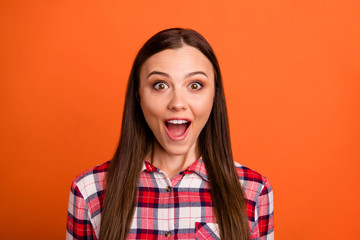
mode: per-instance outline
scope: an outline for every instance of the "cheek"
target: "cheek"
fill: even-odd
[[[195,104],[193,104],[193,108],[195,113],[197,116],[197,117],[201,122],[204,126],[212,110],[213,102],[213,98],[208,98],[208,100],[195,102]]]
[[[163,110],[162,109],[161,102],[157,101],[156,99],[142,98],[141,102],[140,102],[143,113],[146,120],[149,126],[152,126],[162,115]]]

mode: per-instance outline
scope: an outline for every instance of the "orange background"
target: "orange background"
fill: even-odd
[[[126,81],[135,55],[143,43],[152,35],[161,29],[178,26],[196,29],[206,37],[215,49],[222,69],[229,112],[232,142],[236,160],[268,177],[274,187],[276,239],[359,239],[360,209],[358,188],[360,167],[360,8],[357,0],[328,1],[294,0],[220,1],[114,1],[6,1],[0,2],[0,62],[0,113],[1,205],[0,231],[1,239],[64,239],[69,189],[73,178],[86,169],[110,159],[118,142]]]

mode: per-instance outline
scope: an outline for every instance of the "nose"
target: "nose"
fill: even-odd
[[[171,98],[169,102],[168,107],[170,110],[175,111],[186,110],[187,106],[186,98],[185,94],[178,90],[174,91],[173,90]]]

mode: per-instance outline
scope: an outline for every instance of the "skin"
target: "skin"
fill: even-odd
[[[170,179],[196,161],[198,157],[197,144],[198,137],[200,133],[207,121],[211,112],[215,93],[214,70],[210,61],[196,48],[186,45],[177,49],[168,49],[160,52],[152,56],[144,62],[140,72],[140,84],[139,91],[140,103],[146,120],[156,139],[153,150],[148,157],[153,165],[166,173]],[[165,129],[165,121],[172,118],[191,120],[188,133],[184,139],[176,140],[170,138]]]

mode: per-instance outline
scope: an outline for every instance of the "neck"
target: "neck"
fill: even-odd
[[[170,179],[171,179],[175,176],[180,172],[183,171],[193,163],[197,160],[198,156],[197,157],[195,145],[194,146],[190,148],[188,152],[184,154],[172,154],[167,152],[160,146],[158,142],[154,143],[153,151],[151,155],[151,164],[153,165],[167,174]]]

